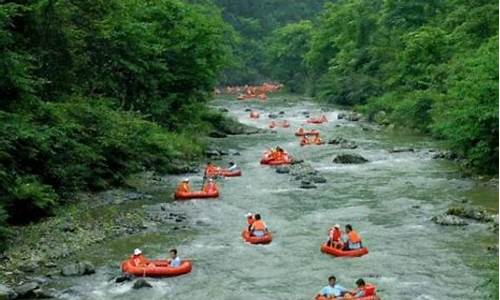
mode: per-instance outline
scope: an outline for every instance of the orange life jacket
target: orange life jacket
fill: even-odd
[[[349,242],[352,243],[360,243],[361,241],[361,239],[357,232],[356,232],[354,230],[350,231],[347,235],[348,235]]]
[[[340,241],[342,232],[341,231],[341,230],[332,229],[331,231],[330,229],[330,239],[335,242],[336,242]]]
[[[189,184],[185,182],[182,182],[177,188],[176,192],[185,193],[189,193],[190,191]]]
[[[133,264],[138,267],[144,267],[148,265],[148,262],[146,258],[141,254],[142,255],[133,255],[131,258]]]
[[[206,167],[205,171],[205,175],[212,175],[217,173],[217,167],[213,166],[214,165],[210,165]]]
[[[265,231],[266,227],[263,221],[261,220],[255,220],[252,225],[251,228],[252,230],[259,231]]]
[[[218,190],[217,185],[213,182],[209,182],[204,186],[203,191],[207,193],[209,192],[213,192]]]

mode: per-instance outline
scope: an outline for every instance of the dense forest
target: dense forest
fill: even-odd
[[[304,91],[321,100],[342,105],[352,106],[368,115],[370,119],[385,124],[393,124],[427,133],[446,141],[450,148],[462,157],[467,158],[466,170],[498,175],[498,1],[440,0],[419,2],[395,0],[345,0],[327,4],[317,19],[289,24],[275,30],[268,46],[268,64],[273,67],[272,77],[282,81],[293,90]]]
[[[445,140],[452,150],[468,160],[467,169],[490,174],[498,174],[498,2],[461,0],[408,1],[396,0],[285,1],[171,0],[142,1],[124,0],[38,0],[34,1],[3,1],[0,5],[0,155],[0,232],[6,223],[27,223],[49,214],[52,208],[70,199],[75,192],[82,190],[97,190],[121,183],[130,174],[146,169],[168,172],[173,160],[200,158],[204,147],[201,137],[223,118],[205,106],[216,85],[258,83],[267,80],[282,81],[290,92],[309,94],[319,100],[354,107],[376,122],[412,128]]]
[[[210,98],[220,70],[226,65],[231,43],[231,28],[224,23],[217,8],[209,5],[194,5],[175,0],[149,1],[108,0],[103,1],[40,0],[36,1],[7,1],[0,4],[0,120],[0,224],[32,222],[50,213],[52,208],[69,199],[74,192],[81,190],[97,190],[121,183],[127,175],[145,169],[168,171],[172,161],[180,159],[188,160],[201,156],[203,141],[199,139],[220,116],[204,107],[204,103]]]

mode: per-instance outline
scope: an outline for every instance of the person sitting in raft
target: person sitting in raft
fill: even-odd
[[[253,236],[261,237],[265,235],[268,231],[266,224],[261,220],[261,218],[260,214],[255,214],[254,219],[255,219],[250,228],[250,234]]]
[[[207,177],[208,176],[212,176],[213,174],[217,174],[217,173],[219,170],[219,168],[215,166],[212,162],[208,162],[205,170],[205,174],[203,174]]]
[[[169,265],[172,267],[180,267],[181,263],[181,261],[177,254],[177,249],[174,248],[174,249],[169,250],[171,259],[169,261]]]
[[[347,290],[343,287],[337,284],[336,283],[336,277],[332,275],[328,279],[328,286],[324,287],[318,294],[317,297],[320,296],[326,297],[328,299],[335,299],[336,297],[340,297],[345,296],[343,295],[347,293]]]
[[[379,300],[380,298],[376,295],[374,295],[375,289],[375,287],[371,286],[367,286],[364,280],[360,278],[356,282],[356,284],[357,288],[350,292],[349,295],[344,296],[345,299],[352,299],[361,298],[369,296],[374,296],[373,300]]]
[[[358,249],[362,247],[362,242],[360,237],[358,233],[351,228],[353,227],[349,224],[348,223],[345,227],[346,235],[347,233],[347,238],[344,245],[344,250],[354,250]]]
[[[140,249],[136,248],[134,251],[134,252],[130,259],[131,259],[133,265],[137,267],[146,267],[150,264],[148,260],[142,255],[142,251]]]
[[[330,228],[328,246],[337,248],[341,249],[343,248],[343,244],[341,240],[342,232],[339,224],[335,224],[334,227]]]
[[[300,145],[306,145],[310,143],[308,138],[304,135],[303,135],[300,142]]]
[[[231,161],[230,160],[229,165],[227,170],[231,172],[240,170],[239,166],[237,166],[235,162]]]
[[[177,188],[177,189],[176,193],[187,193],[191,192],[191,189],[189,185],[189,178],[184,178],[181,183]]]
[[[317,135],[315,135],[312,141],[314,144],[319,144],[323,143],[323,142],[320,137],[318,133]]]
[[[251,232],[251,227],[255,220],[255,219],[252,213],[251,214],[250,212],[245,215],[247,219],[248,227],[248,231]]]
[[[303,129],[302,127],[298,129],[298,134],[300,135],[304,135],[304,127]]]
[[[206,193],[216,192],[218,189],[218,188],[215,182],[212,178],[209,178],[207,183],[204,186],[202,190]]]

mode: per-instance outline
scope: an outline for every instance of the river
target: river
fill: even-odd
[[[188,226],[176,231],[158,230],[110,242],[84,255],[99,265],[96,275],[61,279],[57,285],[60,299],[260,299],[312,299],[318,290],[327,284],[327,276],[334,274],[341,285],[351,288],[358,277],[375,284],[382,299],[483,299],[487,292],[479,287],[490,274],[488,270],[474,266],[474,262],[482,260],[487,256],[486,245],[498,242],[498,238],[483,224],[471,224],[465,227],[444,227],[433,223],[430,218],[464,199],[482,203],[494,210],[498,205],[498,191],[484,187],[471,179],[462,177],[454,163],[434,159],[428,150],[439,147],[436,141],[406,132],[384,130],[368,123],[337,120],[338,108],[323,108],[307,101],[295,102],[276,101],[272,98],[266,103],[215,100],[215,106],[228,108],[230,114],[246,124],[266,128],[269,122],[267,113],[285,111],[285,118],[293,125],[288,129],[278,129],[277,133],[242,136],[214,140],[218,147],[237,150],[242,155],[231,157],[242,167],[243,177],[225,179],[219,182],[222,191],[220,199],[179,202],[172,201],[164,196],[181,177],[177,176],[165,177],[171,182],[162,193],[156,194],[153,203],[144,204],[146,209],[156,209],[162,204],[168,212],[179,212],[187,216]],[[137,246],[141,247],[148,257],[157,258],[167,255],[169,247],[177,247],[180,257],[194,259],[194,268],[191,274],[175,278],[149,279],[153,289],[131,290],[132,283],[116,284],[111,279],[118,274],[118,264]],[[315,189],[303,190],[286,174],[277,174],[272,168],[259,165],[263,150],[279,144],[293,155],[313,165],[329,181]],[[361,235],[370,253],[364,257],[352,259],[334,258],[319,252],[320,244],[326,239],[327,229],[335,223],[352,225]],[[325,139],[340,136],[355,142],[359,147],[353,150],[340,150],[331,145],[301,147],[293,133],[304,120],[303,111],[309,111],[312,116],[326,115],[330,122],[317,126]],[[259,212],[273,233],[273,242],[266,246],[253,246],[243,243],[240,235],[245,223],[245,212]],[[355,165],[342,165],[331,162],[337,153],[359,153],[370,163]],[[255,121],[248,118],[248,106],[261,112],[261,118]],[[412,147],[416,152],[390,153],[386,150],[396,147]],[[192,177],[194,186],[201,184],[201,174]],[[216,163],[226,164],[227,159]]]

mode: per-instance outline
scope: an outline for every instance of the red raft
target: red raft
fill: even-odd
[[[159,277],[168,277],[177,276],[189,273],[192,269],[192,265],[191,261],[187,260],[182,260],[180,267],[170,267],[168,260],[151,260],[149,265],[145,267],[139,267],[132,264],[131,260],[127,260],[122,263],[121,268],[123,272],[131,274],[136,276]]]
[[[311,118],[305,121],[308,123],[311,124],[320,124],[328,122],[327,118],[324,115],[319,118]]]
[[[180,192],[176,192],[174,196],[177,200],[201,199],[211,198],[215,198],[219,197],[219,193],[217,189],[214,191],[207,192],[201,191],[195,191],[187,193]]]
[[[220,176],[227,177],[237,177],[242,175],[242,174],[241,170],[237,169],[239,170],[230,171],[226,169],[220,169],[220,170],[213,172],[208,172],[206,175],[210,177]]]
[[[261,237],[251,236],[249,231],[246,228],[242,233],[242,237],[244,240],[245,241],[252,244],[267,244],[271,243],[272,239],[272,234],[269,232],[263,236]]]
[[[292,161],[288,154],[288,153],[285,152],[282,158],[279,159],[273,158],[270,152],[266,152],[260,162],[261,164],[268,165],[281,165],[290,164]]]
[[[365,246],[359,249],[353,250],[344,250],[329,246],[325,243],[320,246],[321,252],[329,254],[338,257],[359,257],[368,254],[368,250]]]
[[[269,128],[273,129],[279,127],[285,128],[289,128],[290,127],[290,123],[289,122],[285,120],[286,121],[280,122],[273,121],[269,124]]]
[[[307,131],[301,130],[297,130],[299,131],[295,132],[295,136],[302,137],[302,136],[319,135],[320,133],[319,131],[312,129],[314,130]]]
[[[376,286],[370,284],[366,284],[365,289],[365,296],[363,297],[353,298],[349,298],[347,299],[364,300],[377,300],[381,299],[376,295]],[[319,295],[315,297],[315,300],[328,300],[329,298]],[[345,299],[343,298],[333,298],[336,299]]]

